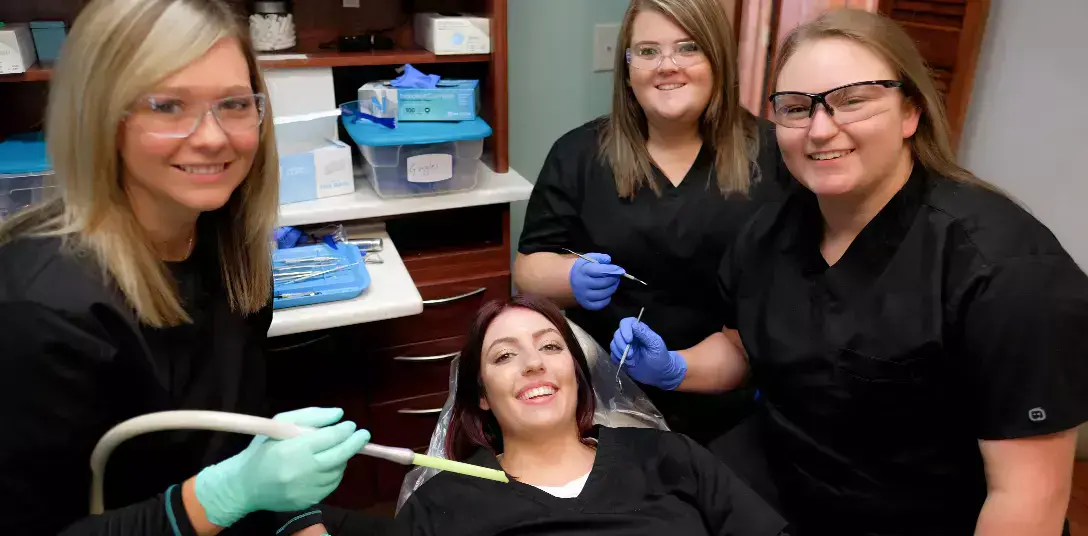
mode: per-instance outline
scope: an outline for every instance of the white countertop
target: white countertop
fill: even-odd
[[[465,192],[431,196],[385,199],[379,197],[367,180],[356,180],[356,191],[352,194],[280,206],[279,226],[296,226],[332,222],[340,222],[397,215],[521,201],[529,198],[533,185],[513,169],[503,174],[495,173],[486,163],[482,163],[479,183],[475,189]]]
[[[419,314],[423,311],[423,301],[396,248],[381,224],[369,236],[384,238],[383,250],[379,253],[385,263],[365,265],[371,277],[370,287],[355,299],[288,308],[274,311],[273,317],[268,333],[268,337],[274,337]]]

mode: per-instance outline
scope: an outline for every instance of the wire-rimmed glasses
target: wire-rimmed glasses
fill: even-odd
[[[665,58],[669,58],[678,69],[684,69],[706,61],[706,57],[702,50],[694,41],[679,42],[674,46],[644,43],[627,49],[626,56],[628,64],[639,70],[657,70],[663,63]]]
[[[228,134],[243,134],[253,132],[262,124],[265,113],[267,97],[259,93],[227,97],[209,102],[188,100],[179,97],[167,96],[148,96],[138,100],[129,112],[129,117],[135,120],[142,129],[151,134],[162,138],[181,139],[186,138],[193,134],[207,115],[212,114],[221,129]]]
[[[891,80],[877,80],[852,83],[817,94],[790,91],[776,92],[770,95],[769,100],[772,106],[772,115],[775,123],[786,128],[803,128],[810,125],[818,105],[823,105],[828,114],[839,124],[847,124],[868,119],[889,109],[894,105],[894,101],[888,98],[892,92],[904,85],[901,81]]]

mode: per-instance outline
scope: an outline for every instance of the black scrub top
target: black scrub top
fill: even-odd
[[[580,494],[574,498],[559,498],[512,478],[508,484],[443,472],[433,477],[412,494],[396,518],[400,533],[406,536],[493,536],[513,534],[535,534],[561,536],[654,536],[668,534],[691,536],[780,536],[786,528],[786,521],[707,450],[682,435],[653,429],[596,427],[594,436],[598,438],[597,454],[591,471]],[[481,449],[466,462],[502,471],[493,452]]]
[[[771,123],[760,120],[760,153],[757,163],[759,180],[754,182],[749,197],[734,195],[726,198],[720,193],[714,168],[715,150],[706,143],[683,181],[675,187],[655,165],[653,179],[662,189],[660,197],[647,187],[639,189],[632,200],[619,197],[610,167],[601,158],[599,140],[604,119],[598,119],[567,133],[553,145],[529,199],[519,249],[520,253],[552,252],[566,254],[561,248],[609,254],[613,262],[647,283],[647,287],[623,278],[609,305],[596,312],[575,307],[567,311],[568,317],[588,332],[606,351],[622,318],[636,316],[645,305],[642,321],[660,335],[671,350],[688,349],[722,328],[720,320],[721,303],[715,273],[728,246],[759,204],[780,197],[780,174],[785,173]],[[713,397],[645,388],[673,430],[685,433],[703,444],[717,436],[745,413],[743,406],[752,393]]]
[[[115,287],[104,283],[99,269],[84,257],[60,251],[60,239],[19,239],[0,247],[0,435],[0,534],[43,534],[174,535],[193,534],[177,486],[203,468],[242,451],[251,439],[242,435],[192,431],[161,432],[139,436],[122,444],[112,453],[105,474],[106,515],[89,518],[90,455],[99,438],[111,427],[128,418],[160,410],[201,409],[265,415],[265,367],[261,350],[271,319],[271,306],[246,317],[231,311],[220,281],[214,233],[202,232],[190,260],[169,265],[192,323],[166,329],[156,329],[140,324]],[[223,534],[243,534],[277,528],[278,516],[250,516]]]
[[[908,182],[863,230],[838,262],[829,267],[819,252],[823,223],[814,194],[796,184],[783,202],[766,206],[752,220],[721,267],[721,284],[729,305],[724,322],[738,327],[770,416],[766,438],[770,464],[787,518],[800,527],[800,534],[931,535],[972,535],[987,490],[978,440],[999,440],[1048,434],[1070,429],[1088,419],[1088,279],[1048,229],[1010,199],[982,187],[936,177],[917,162]]]

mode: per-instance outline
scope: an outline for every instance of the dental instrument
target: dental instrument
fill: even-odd
[[[185,410],[153,413],[132,418],[113,427],[99,441],[91,454],[92,485],[90,503],[90,513],[95,516],[104,512],[104,472],[109,456],[118,445],[133,437],[147,433],[170,430],[202,430],[260,435],[282,440],[298,436],[311,430],[291,423],[247,415],[210,411]],[[358,454],[384,459],[398,464],[422,466],[505,483],[509,482],[507,475],[501,471],[416,453],[410,449],[384,446],[371,443],[363,447]]]
[[[285,280],[281,279],[280,283],[291,284],[296,283],[332,273],[341,271],[359,265],[359,262],[349,264],[340,266],[331,269],[315,272],[311,274],[298,276],[293,278],[289,278]]]
[[[560,248],[582,259],[593,263],[600,264],[598,261],[582,254],[576,252],[567,248]],[[621,276],[625,278],[641,284],[648,287],[648,284],[641,280],[628,273],[624,272]]]
[[[628,342],[622,354],[618,369],[616,375],[616,381],[622,393],[622,384],[619,377],[620,373],[623,369],[623,366],[631,346],[631,342]],[[646,307],[642,307],[636,319],[635,324],[639,323]]]

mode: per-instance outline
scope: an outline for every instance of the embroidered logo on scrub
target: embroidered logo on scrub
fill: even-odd
[[[1029,411],[1029,419],[1033,422],[1041,422],[1046,420],[1047,416],[1045,410],[1042,408],[1034,408]]]

